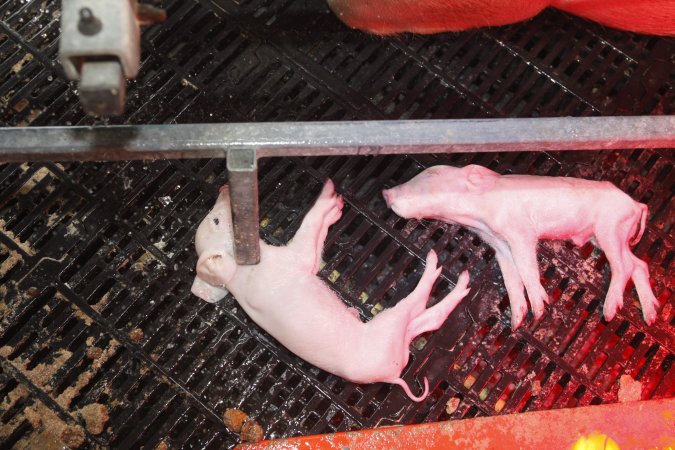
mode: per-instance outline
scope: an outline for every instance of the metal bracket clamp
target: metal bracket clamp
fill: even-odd
[[[60,59],[67,77],[72,80],[80,80],[79,91],[81,102],[87,113],[91,115],[118,115],[123,112],[126,78],[135,78],[138,72],[140,63],[140,31],[134,8],[129,0],[63,0],[62,5],[60,46]]]
[[[250,265],[257,264],[260,260],[259,229],[258,178],[256,149],[230,149],[227,153],[227,165],[234,236],[235,245],[234,246],[236,263],[242,265]]]
[[[82,105],[88,114],[98,116],[110,116],[123,114],[126,88],[126,79],[131,79],[137,76],[140,64],[140,25],[164,20],[165,12],[148,6],[141,8],[135,0],[62,0],[62,6],[59,57],[67,78],[73,80],[80,80],[79,94]]]

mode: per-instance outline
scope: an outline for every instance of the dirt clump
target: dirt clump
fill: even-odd
[[[90,359],[94,360],[98,360],[103,354],[103,350],[101,348],[97,347],[91,347],[91,348],[87,350],[87,355]]]
[[[263,440],[264,436],[264,431],[262,427],[254,420],[249,418],[243,423],[241,430],[241,435],[240,435],[242,442],[251,443],[255,443]]]
[[[228,408],[224,414],[224,423],[228,430],[234,433],[238,433],[241,432],[244,422],[248,419],[248,415],[244,412],[240,410]]]
[[[128,336],[131,341],[135,343],[139,342],[143,339],[144,335],[143,330],[139,328],[135,328],[129,332]]]
[[[76,449],[82,447],[85,443],[85,434],[83,429],[79,426],[66,423],[49,408],[40,402],[36,402],[33,406],[29,407],[24,410],[24,415],[32,427],[34,431],[16,443],[15,448],[22,449],[61,450],[65,446],[72,449]]]
[[[83,430],[79,427],[73,426],[66,426],[61,433],[61,439],[63,443],[71,449],[75,449],[81,447],[84,443],[84,434]]]
[[[85,422],[87,431],[94,435],[99,435],[105,430],[105,426],[109,419],[109,413],[107,408],[105,405],[98,403],[94,403],[85,406],[78,411]]]
[[[626,402],[635,401],[641,400],[642,392],[642,386],[640,382],[635,380],[629,375],[622,375],[619,380],[618,401],[622,403]]]

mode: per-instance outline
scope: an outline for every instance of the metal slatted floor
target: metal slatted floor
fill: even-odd
[[[641,382],[643,398],[671,397],[673,393],[673,251],[674,158],[670,150],[631,150],[596,152],[262,159],[260,170],[261,233],[270,243],[283,244],[293,235],[328,175],[347,199],[343,218],[329,231],[321,276],[366,319],[410,292],[421,274],[424,253],[434,247],[445,267],[432,298],[440,299],[463,269],[471,270],[473,291],[439,331],[415,339],[405,377],[419,388],[422,377],[428,376],[433,393],[423,404],[411,403],[398,388],[380,384],[355,386],[300,361],[250,321],[232,299],[209,306],[189,293],[195,266],[194,232],[227,175],[224,160],[177,161],[5,164],[0,169],[0,436],[7,444],[23,448],[48,440],[86,447],[145,448],[220,448],[237,444],[239,438],[225,429],[221,416],[227,407],[242,408],[262,425],[268,438],[584,405],[616,401],[620,376],[627,374]],[[108,123],[188,123],[207,122],[673,114],[675,41],[614,31],[549,9],[526,24],[434,36],[371,37],[343,27],[320,1],[164,1],[170,17],[165,24],[144,31],[142,73],[129,89],[127,115]],[[544,287],[556,300],[537,325],[529,317],[518,332],[510,332],[508,300],[492,250],[468,231],[455,225],[401,219],[385,208],[380,189],[408,180],[425,167],[440,162],[454,165],[481,164],[501,173],[566,175],[611,181],[651,209],[647,232],[634,252],[649,263],[656,295],[664,305],[655,326],[643,324],[633,289],[626,292],[626,306],[610,324],[599,317],[609,278],[609,267],[602,253],[590,244],[580,249],[552,241],[540,245],[539,260]],[[5,126],[94,124],[79,107],[74,87],[63,80],[56,59],[59,15],[56,2],[0,1],[0,124]]]

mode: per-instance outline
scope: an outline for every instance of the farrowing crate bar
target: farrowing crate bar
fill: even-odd
[[[675,146],[675,117],[668,116],[632,117],[541,118],[533,119],[479,119],[469,120],[272,123],[115,126],[111,127],[0,128],[0,162],[85,160],[100,161],[143,159],[210,158],[226,157],[231,189],[236,258],[239,264],[254,264],[259,261],[257,159],[263,157],[452,153],[577,150],[600,150],[628,148],[666,148]]]

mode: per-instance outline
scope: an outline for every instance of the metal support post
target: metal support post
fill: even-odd
[[[256,150],[249,148],[242,149],[230,149],[227,153],[227,165],[230,193],[235,245],[235,258],[237,263],[243,265],[257,264],[260,260],[259,231],[258,178]]]

